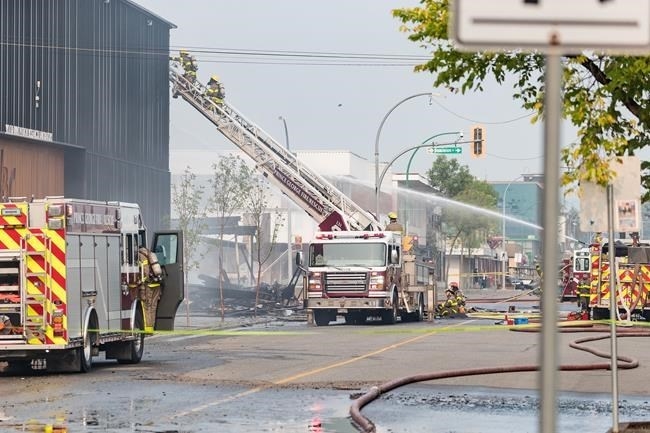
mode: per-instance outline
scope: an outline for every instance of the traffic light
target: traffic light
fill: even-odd
[[[471,140],[470,144],[471,148],[471,156],[474,158],[484,158],[486,155],[486,137],[485,128],[480,125],[476,125],[471,128],[470,134]]]

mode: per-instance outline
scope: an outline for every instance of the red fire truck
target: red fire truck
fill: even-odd
[[[591,256],[590,249],[586,247],[578,250],[574,250],[570,258],[564,259],[562,265],[562,281],[563,287],[560,299],[562,302],[567,301],[575,301],[580,305],[588,306],[588,290],[584,293],[580,293],[580,288],[584,287],[588,288],[591,272]]]
[[[404,251],[400,233],[379,231],[334,231],[317,233],[310,245],[307,265],[305,306],[313,312],[313,318],[316,326],[326,326],[341,314],[349,324],[362,324],[370,317],[377,317],[387,324],[395,323],[398,319],[419,321],[424,319],[427,305],[434,307],[432,273],[427,273],[425,264],[416,263],[414,256]]]
[[[8,362],[10,366],[28,366],[52,369],[73,369],[86,372],[91,369],[93,357],[104,351],[107,359],[115,359],[121,363],[138,363],[143,356],[144,338],[156,329],[171,330],[178,305],[183,300],[182,233],[177,231],[154,232],[152,249],[146,249],[148,236],[138,205],[120,202],[103,202],[50,197],[39,200],[14,199],[0,204],[0,361]]]

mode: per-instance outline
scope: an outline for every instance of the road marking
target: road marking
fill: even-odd
[[[276,385],[283,385],[297,380],[306,377],[318,374],[322,372],[334,369],[357,362],[376,355],[410,344],[437,333],[446,328],[452,328],[465,325],[473,322],[476,320],[469,320],[443,327],[442,329],[432,330],[428,332],[397,343],[392,344],[371,352],[321,367],[309,370],[281,379],[273,381],[269,384],[260,386],[223,398],[206,403],[184,411],[179,412],[170,416],[171,419],[179,418],[205,410],[209,408],[269,389]]]

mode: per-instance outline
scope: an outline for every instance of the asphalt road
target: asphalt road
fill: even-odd
[[[385,326],[375,322],[353,327],[339,323],[325,327],[314,327],[301,320],[243,320],[222,322],[215,317],[191,317],[190,327],[181,315],[175,333],[157,335],[146,340],[143,362],[130,367],[98,359],[89,374],[1,373],[0,392],[5,396],[0,413],[0,431],[91,432],[334,432],[339,433],[354,432],[348,413],[352,399],[383,383],[402,377],[468,369],[535,365],[539,359],[540,334],[532,332],[516,332],[510,327],[495,324],[494,318],[460,318]],[[376,424],[378,432],[536,432],[538,372],[525,372],[460,377],[424,382],[396,389],[365,407],[362,413]],[[611,420],[611,374],[607,370],[559,372],[558,408],[559,432],[606,432]],[[618,353],[639,360],[638,368],[619,371],[621,421],[649,421],[647,378],[650,372],[650,340],[646,337],[618,338]],[[560,364],[585,365],[607,361],[569,347],[570,342],[596,333],[559,333],[557,353]],[[584,344],[608,352],[611,343],[606,339]],[[497,311],[513,304],[530,308],[531,301],[509,301],[493,308]],[[476,302],[490,298],[486,293],[477,295]]]

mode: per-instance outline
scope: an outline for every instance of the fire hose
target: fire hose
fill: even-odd
[[[355,427],[363,433],[376,433],[375,424],[360,413],[362,408],[382,395],[399,387],[413,383],[458,377],[492,374],[540,371],[540,365],[518,365],[510,366],[475,368],[428,373],[398,378],[372,388],[353,402],[349,411]],[[572,348],[590,353],[598,357],[608,359],[612,356],[608,353],[580,345],[586,343],[610,338],[610,334],[579,338],[568,345]],[[611,366],[610,362],[583,364],[569,364],[557,366],[559,371],[609,370]],[[559,332],[592,332],[603,333],[608,331],[603,327],[584,326],[580,327],[576,326],[558,329]],[[619,369],[633,369],[639,366],[638,361],[632,358],[619,355],[617,359],[617,365]],[[630,329],[616,331],[616,337],[650,337],[650,331],[641,331]],[[513,327],[512,331],[525,332],[538,332],[540,328],[536,326],[517,329]]]

